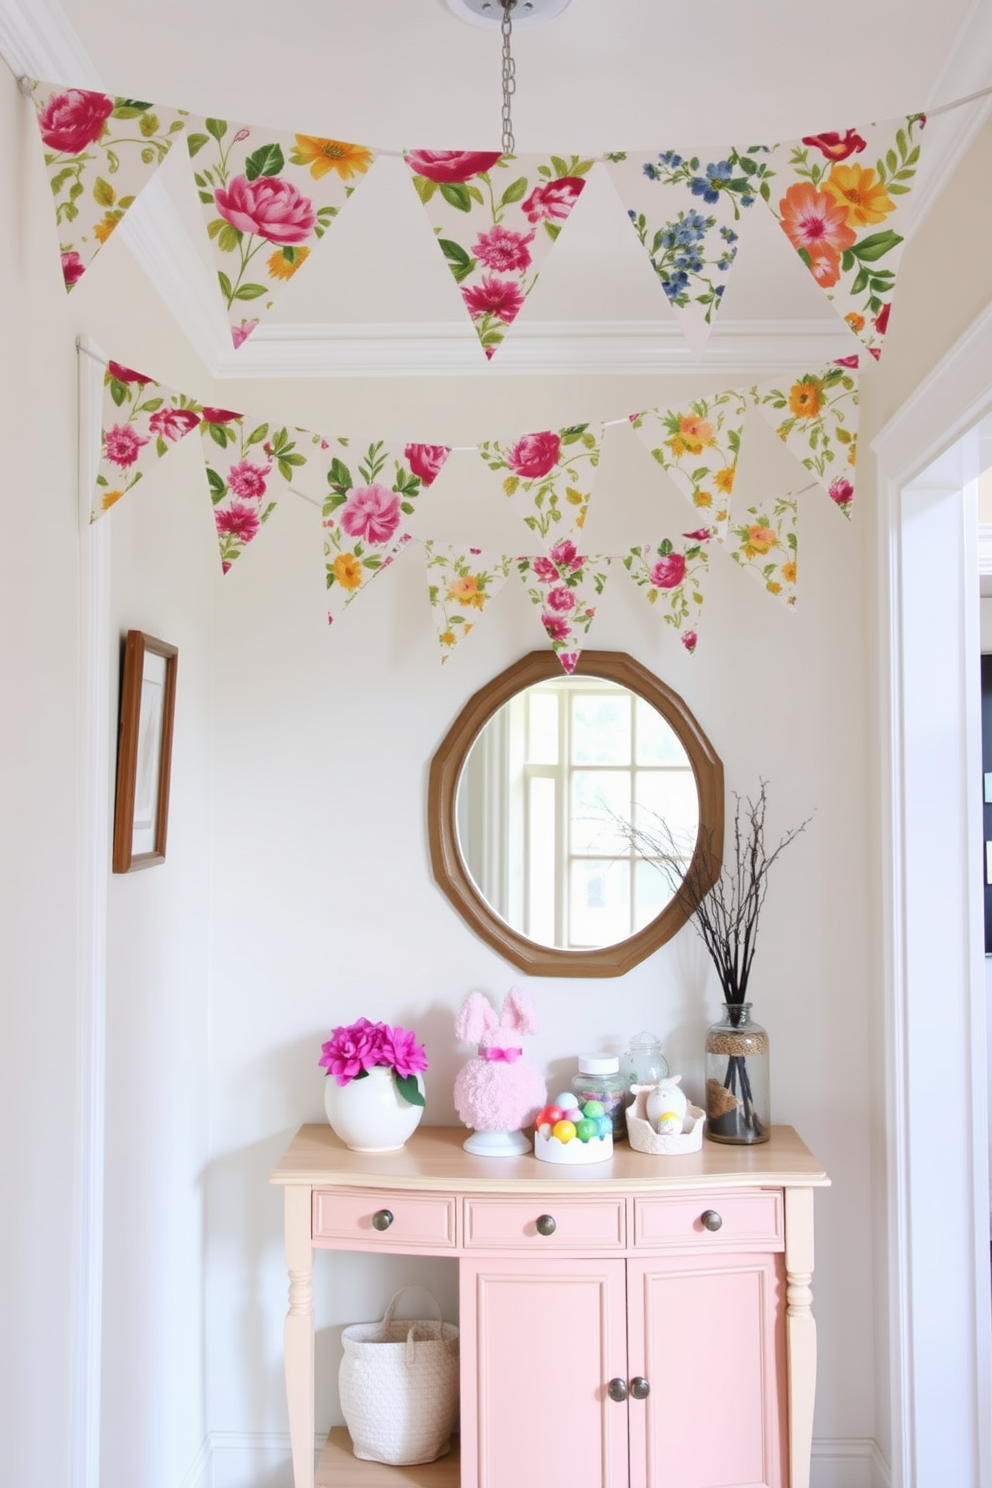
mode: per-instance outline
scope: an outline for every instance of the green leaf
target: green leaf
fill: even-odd
[[[282,171],[285,165],[285,158],[278,142],[262,146],[248,156],[245,165],[245,175],[247,180],[251,181],[261,177],[275,177]]]
[[[469,212],[471,208],[471,196],[463,183],[452,183],[446,182],[440,184],[439,188],[442,196],[450,205],[463,212]]]
[[[208,237],[212,240],[218,236],[228,224],[221,218],[214,218],[207,224]]]
[[[345,492],[351,489],[353,482],[350,470],[336,456],[332,461],[327,476],[328,484],[339,491]]]
[[[545,219],[544,224],[545,231],[552,240],[556,240],[560,233],[561,229],[560,225],[554,223],[549,220]]]
[[[438,239],[439,245],[447,260],[454,266],[465,266],[471,262],[471,256],[463,246],[450,239]]]
[[[123,120],[136,118],[150,108],[151,104],[147,102],[125,98],[116,98],[111,117]]]
[[[145,138],[152,138],[158,131],[160,127],[160,122],[154,113],[147,113],[142,116],[139,126],[139,132]]]
[[[226,483],[219,473],[209,466],[207,468],[207,476],[213,503],[216,504],[222,499],[227,489]]]
[[[521,200],[526,193],[528,183],[526,177],[520,177],[509,185],[504,191],[500,200],[500,205],[507,205]]]
[[[231,252],[237,249],[242,240],[243,233],[230,223],[222,221],[217,236],[217,241],[220,251]]]
[[[249,436],[246,444],[250,446],[265,440],[269,431],[269,427],[268,423],[263,423],[253,430]]]
[[[221,290],[228,302],[231,300],[233,293],[231,282],[227,275],[222,271],[218,271],[218,278]]]
[[[211,422],[208,426],[210,436],[221,448],[226,448],[229,442],[229,437],[226,428],[222,425]]]
[[[560,157],[553,155],[550,157],[552,166],[554,170],[556,178],[567,177],[570,173],[569,168],[565,161]]]
[[[868,288],[869,282],[869,273],[863,266],[859,272],[851,287],[851,291],[852,296],[857,296],[861,294]]]
[[[240,285],[234,294],[233,299],[240,301],[252,301],[262,296],[268,292],[265,286],[250,283]]]
[[[197,193],[202,204],[213,204],[214,200],[214,196],[210,191],[201,190]]]
[[[190,157],[194,157],[208,142],[209,138],[208,134],[198,133],[187,134],[187,143]]]
[[[890,229],[879,233],[873,234],[853,245],[850,250],[861,262],[874,262],[889,252],[904,240],[900,235]]]
[[[413,177],[413,182],[416,190],[422,202],[425,204],[431,199],[437,189],[437,182],[415,174]]]
[[[109,385],[112,399],[116,406],[121,407],[127,398],[127,389],[126,385],[115,378],[112,378]]]
[[[227,121],[215,118],[208,118],[204,121],[208,132],[213,138],[219,142],[226,133],[228,128]]]
[[[425,1105],[424,1097],[419,1089],[415,1075],[400,1076],[396,1074],[396,1081],[397,1089],[404,1100],[411,1105],[421,1107]]]

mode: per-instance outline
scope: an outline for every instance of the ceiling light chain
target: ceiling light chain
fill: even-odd
[[[502,46],[502,150],[504,154],[514,154],[515,146],[511,117],[511,98],[516,89],[515,63],[511,53],[512,21],[512,12],[517,0],[501,0],[503,11],[501,22]]]

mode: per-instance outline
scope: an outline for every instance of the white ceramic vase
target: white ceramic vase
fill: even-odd
[[[327,1075],[324,1086],[325,1108],[329,1124],[344,1144],[352,1150],[368,1152],[387,1152],[401,1149],[422,1118],[425,1107],[405,1101],[397,1086],[394,1071],[383,1066],[375,1066],[364,1076],[339,1087],[334,1075]],[[416,1074],[417,1083],[422,1096],[424,1092],[422,1075]]]

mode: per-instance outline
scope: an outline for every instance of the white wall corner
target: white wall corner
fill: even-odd
[[[892,1488],[889,1475],[876,1443],[871,1439],[818,1438],[814,1440],[812,1448],[810,1488]]]
[[[214,1488],[213,1461],[213,1450],[209,1435],[203,1442],[193,1461],[179,1484],[177,1488]]]

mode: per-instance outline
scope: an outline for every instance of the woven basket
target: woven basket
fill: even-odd
[[[357,1458],[395,1465],[413,1465],[432,1461],[448,1452],[459,1399],[459,1360],[458,1327],[443,1321],[437,1299],[428,1291],[440,1315],[435,1319],[394,1319],[395,1306],[406,1287],[394,1293],[380,1322],[348,1325],[342,1335],[344,1350],[339,1376],[341,1406]]]

